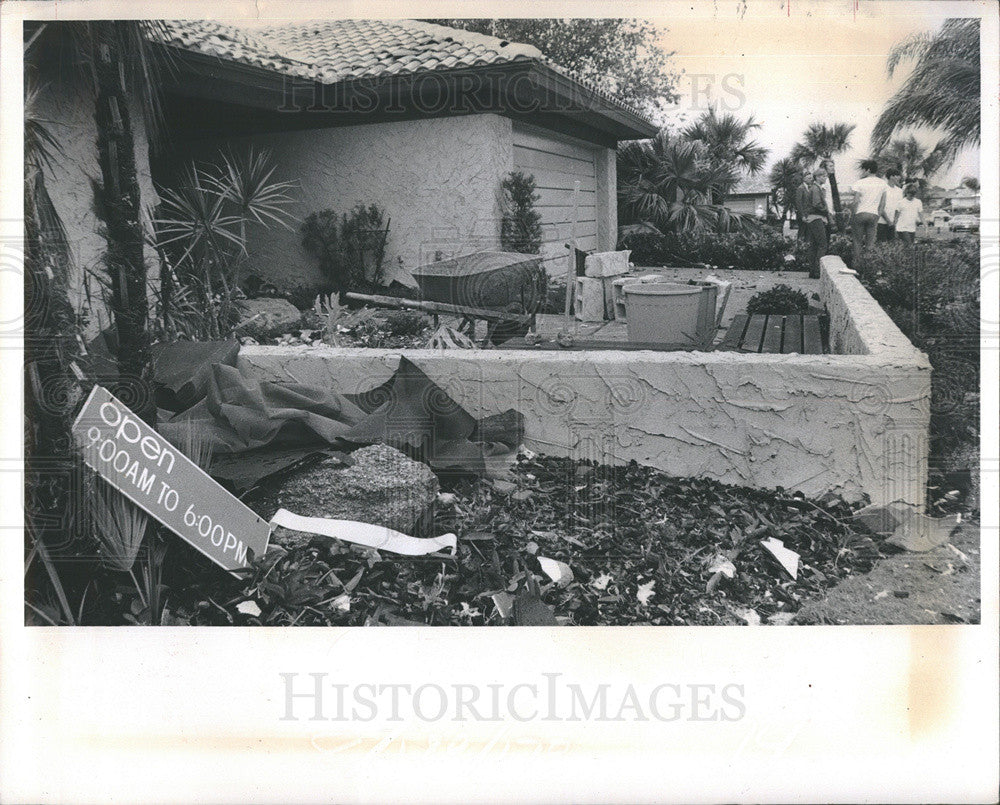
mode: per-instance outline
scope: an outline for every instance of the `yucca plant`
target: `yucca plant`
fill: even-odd
[[[154,243],[183,285],[196,291],[206,319],[209,339],[226,336],[239,318],[234,301],[247,263],[247,240],[249,227],[278,225],[289,229],[292,182],[272,180],[275,169],[269,151],[250,148],[243,156],[221,151],[216,163],[188,165],[176,186],[159,188],[161,202],[154,220],[155,232]],[[174,313],[166,310],[167,318]]]

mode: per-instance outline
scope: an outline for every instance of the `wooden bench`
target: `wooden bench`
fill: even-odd
[[[715,349],[719,351],[734,351],[739,352],[821,354],[828,352],[823,335],[823,315],[773,315],[755,314],[751,316],[741,314],[734,317],[722,341]]]

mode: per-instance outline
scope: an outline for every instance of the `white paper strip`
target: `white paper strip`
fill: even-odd
[[[279,526],[292,530],[320,535],[399,554],[413,556],[430,554],[446,548],[455,551],[457,543],[455,534],[450,533],[434,538],[415,538],[385,527],[353,521],[299,516],[284,509],[279,509],[270,522],[271,527]]]

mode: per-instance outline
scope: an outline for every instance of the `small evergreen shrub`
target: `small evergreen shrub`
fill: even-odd
[[[502,181],[503,199],[503,213],[501,225],[501,246],[504,251],[532,254],[539,254],[542,240],[541,215],[534,207],[539,199],[533,175],[514,170]]]
[[[754,295],[747,304],[747,313],[751,315],[757,314],[792,315],[808,313],[809,307],[809,301],[807,296],[801,291],[784,284],[779,284],[768,290]]]
[[[336,291],[364,291],[381,284],[385,244],[388,234],[388,224],[381,209],[375,204],[367,206],[359,203],[348,213],[339,216],[332,208],[310,214],[300,228],[304,248],[317,259],[320,269]]]

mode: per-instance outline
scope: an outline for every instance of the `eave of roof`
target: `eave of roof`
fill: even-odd
[[[599,129],[620,140],[653,136],[658,129],[651,120],[629,104],[548,60],[535,47],[502,42],[492,37],[416,21],[405,21],[431,33],[445,33],[463,43],[484,43],[495,48],[499,42],[505,48],[503,57],[466,64],[449,64],[447,59],[431,63],[415,61],[408,64],[401,61],[378,73],[353,75],[329,71],[303,60],[292,58],[252,40],[240,29],[224,28],[225,41],[216,34],[200,39],[197,30],[186,30],[184,36],[159,41],[182,55],[182,61],[195,73],[207,73],[218,80],[227,77],[245,86],[263,90],[269,97],[280,84],[282,95],[286,92],[289,78],[305,83],[313,83],[328,87],[338,85],[349,89],[353,86],[371,87],[433,74],[449,79],[472,72],[498,71],[527,74],[536,87],[551,91],[558,97],[574,99],[578,106],[569,106],[569,111],[589,119]],[[185,93],[184,77],[172,86],[175,92]],[[261,105],[261,99],[245,97],[243,101]],[[263,102],[264,108],[279,108],[270,105],[274,99]]]

